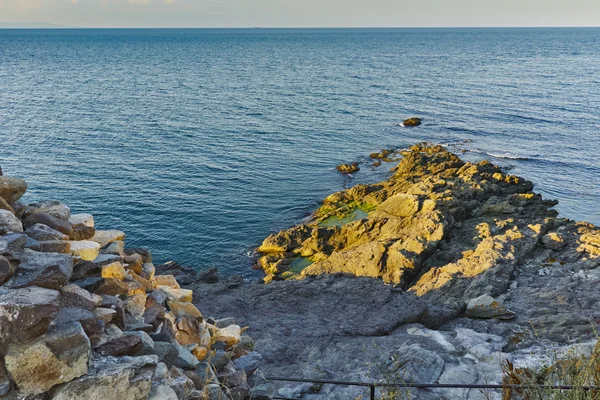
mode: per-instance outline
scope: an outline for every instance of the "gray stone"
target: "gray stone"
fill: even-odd
[[[123,256],[124,254],[125,243],[122,241],[115,241],[108,244],[101,248],[100,253],[105,254],[112,254],[116,255]]]
[[[137,355],[143,355],[154,354],[155,343],[154,342],[150,336],[146,332],[142,331],[134,331],[136,332],[131,332],[127,334],[138,336],[141,340],[142,346],[140,350],[138,351]]]
[[[0,237],[0,253],[2,254],[13,253],[22,251],[25,247],[27,240],[27,236],[24,234],[14,233],[10,233]]]
[[[83,375],[88,372],[88,361],[90,357],[90,343],[80,323],[71,323],[66,325],[59,326],[49,330],[47,334],[30,343],[22,344],[10,344],[7,349],[5,357],[6,368],[18,387],[20,393],[27,395],[36,395],[47,391],[55,385],[70,381]]]
[[[21,343],[29,341],[45,333],[47,329],[58,310],[58,300],[59,292],[52,290],[35,287],[30,287],[26,288],[13,290],[0,289],[0,351],[8,343]]]
[[[73,226],[69,222],[45,213],[41,212],[37,212],[32,214],[23,220],[23,226],[27,228],[36,224],[41,224],[45,225],[66,235],[70,237],[73,232]]]
[[[0,209],[0,234],[5,235],[3,234],[14,232],[12,233],[16,233],[23,232],[23,226],[20,220],[11,212],[6,210]]]
[[[88,374],[65,384],[56,390],[53,400],[76,400],[83,399],[98,400],[103,399],[144,400],[148,398],[151,389],[153,372],[158,361],[155,356],[144,356],[140,357],[112,357],[96,359],[91,362]]]
[[[103,266],[111,264],[116,262],[120,262],[121,258],[116,255],[104,254],[100,254],[92,261],[85,261],[83,260],[76,263],[73,269],[73,274],[72,279],[75,280],[84,278],[89,277],[100,277],[101,272]]]
[[[51,228],[43,224],[37,223],[30,226],[26,229],[24,233],[30,237],[38,241],[64,241],[69,240],[69,236],[68,236],[63,233]]]
[[[255,352],[251,352],[246,355],[240,357],[234,360],[233,363],[234,367],[239,370],[243,370],[248,376],[255,372],[260,366],[262,362],[262,357],[259,353]]]
[[[479,318],[487,318],[510,319],[515,317],[515,313],[509,310],[499,301],[488,295],[483,295],[468,302],[466,312],[468,316]]]
[[[40,202],[27,204],[24,209],[23,218],[26,218],[31,215],[37,213],[45,213],[62,220],[68,221],[70,217],[70,208],[64,204],[58,201],[50,200],[46,200]]]
[[[3,256],[0,256],[0,285],[4,284],[7,281],[12,277],[16,270],[16,268],[14,264],[13,264]]]
[[[57,289],[64,285],[71,277],[73,269],[73,258],[69,255],[54,253],[42,253],[29,250],[25,250],[20,262],[17,274],[7,283],[13,288],[21,288],[31,286],[37,286],[49,289]]]
[[[188,350],[175,341],[171,343],[167,342],[160,342],[156,341],[154,344],[155,346],[154,353],[158,356],[160,361],[164,362],[168,367],[175,366],[184,369],[195,369],[199,364],[199,362],[193,354]]]
[[[178,400],[179,398],[176,393],[171,387],[166,384],[157,384],[153,385],[149,395],[148,400]]]
[[[84,309],[89,311],[93,311],[102,303],[102,297],[91,293],[88,291],[74,284],[67,284],[60,289],[61,295],[59,299],[59,303],[60,307],[75,307]]]

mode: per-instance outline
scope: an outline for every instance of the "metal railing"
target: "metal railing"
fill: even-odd
[[[413,388],[428,388],[451,389],[513,389],[534,388],[553,390],[600,390],[600,386],[586,386],[560,385],[530,385],[508,384],[494,384],[490,385],[478,384],[451,384],[429,383],[394,383],[372,382],[345,381],[318,379],[291,378],[275,377],[266,377],[266,379],[271,381],[292,382],[323,384],[328,384],[342,386],[351,386],[368,387],[370,392],[370,400],[375,400],[376,388],[384,387],[386,388],[399,387],[408,389]],[[297,400],[284,397],[275,397],[272,399],[281,400]]]

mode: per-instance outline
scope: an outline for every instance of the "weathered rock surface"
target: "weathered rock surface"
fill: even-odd
[[[13,204],[23,196],[27,189],[27,183],[23,180],[9,177],[5,176],[0,176],[0,196],[9,204]]]
[[[23,226],[21,221],[10,211],[4,209],[0,209],[0,234],[4,234],[12,232],[23,232]]]
[[[12,344],[8,346],[5,356],[5,363],[7,371],[15,382],[21,394],[28,395],[36,395],[47,391],[57,384],[68,382],[83,375],[88,372],[88,362],[90,355],[90,342],[81,325],[76,322],[53,328],[46,334],[32,343],[18,344]]]
[[[17,273],[8,283],[11,288],[21,288],[29,286],[37,286],[50,289],[57,289],[67,283],[71,277],[73,269],[73,258],[69,255],[54,253],[42,253],[29,250],[25,250],[22,256]]]

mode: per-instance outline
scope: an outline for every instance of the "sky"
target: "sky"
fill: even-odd
[[[600,0],[0,0],[0,23],[46,23],[77,27],[442,27],[585,26],[600,26]]]

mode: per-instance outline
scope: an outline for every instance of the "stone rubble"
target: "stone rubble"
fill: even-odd
[[[166,267],[154,267],[149,250],[126,248],[125,233],[117,230],[96,230],[92,214],[72,214],[69,207],[57,201],[49,200],[26,204],[20,201],[28,185],[18,178],[0,177],[0,398],[15,399],[93,400],[182,399],[190,400],[213,399],[249,400],[251,392],[271,394],[252,398],[271,398],[274,392],[270,385],[254,376],[263,374],[258,370],[262,359],[253,349],[253,342],[234,321],[224,326],[217,326],[213,319],[207,320],[192,303],[193,291],[181,287],[175,276],[159,272]]]

